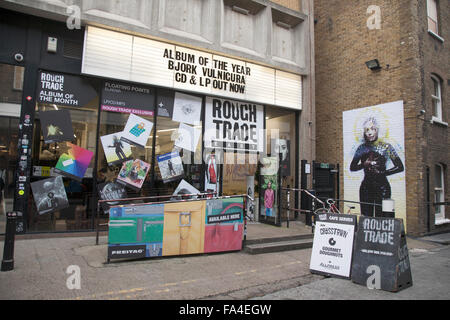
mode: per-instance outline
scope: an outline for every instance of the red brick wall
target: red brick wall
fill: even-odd
[[[420,110],[426,108],[427,112],[425,117],[429,120],[431,109],[429,74],[434,70],[444,79],[445,92],[444,100],[449,101],[447,83],[450,61],[448,44],[450,40],[449,27],[449,1],[441,1],[441,13],[447,12],[441,23],[443,36],[449,40],[439,45],[426,31],[426,1],[350,0],[346,1],[332,0],[317,0],[315,4],[315,17],[317,21],[315,26],[316,104],[316,133],[317,137],[316,152],[317,161],[343,164],[342,112],[348,110],[400,100],[404,100],[405,126],[407,221],[407,229],[409,234],[419,234],[427,231],[427,211],[425,190],[426,182],[426,166],[438,160],[448,165],[449,161],[448,148],[448,128],[434,125],[417,116]],[[370,16],[367,12],[369,5],[378,5],[381,10],[381,29],[371,30],[367,26],[367,21]],[[376,58],[381,62],[382,70],[377,72],[369,71],[364,62]],[[343,177],[341,172],[341,190],[343,190]]]

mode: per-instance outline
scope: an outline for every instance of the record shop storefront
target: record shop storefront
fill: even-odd
[[[272,222],[279,217],[277,189],[281,186],[298,186],[299,122],[302,97],[302,78],[298,75],[241,60],[141,37],[89,26],[85,30],[81,75],[38,69],[35,112],[20,124],[22,135],[19,139],[19,152],[24,161],[31,156],[31,167],[17,171],[15,207],[24,211],[19,231],[25,233],[84,231],[94,230],[98,200],[169,195],[180,198],[182,194],[213,192],[223,195],[253,194],[257,200],[255,215]],[[100,224],[108,219],[109,202],[100,207]],[[162,201],[171,198],[157,198]]]

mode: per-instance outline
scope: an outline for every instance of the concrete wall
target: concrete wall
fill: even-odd
[[[81,24],[98,26],[146,37],[172,42],[201,50],[219,53],[299,74],[303,76],[302,103],[303,108],[300,119],[300,139],[299,143],[300,159],[306,159],[310,162],[315,158],[314,103],[314,45],[313,0],[278,0],[274,1],[262,0],[132,0],[122,1],[100,0],[0,0],[0,7],[24,13],[64,22],[74,13],[68,7],[75,6],[80,10]],[[246,10],[248,15],[233,10],[233,5]]]
[[[300,10],[300,1],[277,1],[289,7],[265,0],[133,0],[121,1],[99,0],[1,0],[0,5],[6,8],[47,18],[65,21],[73,11],[67,11],[67,7],[74,6],[80,7],[82,24],[98,25],[140,35],[159,38],[187,45],[232,55],[259,62],[300,74],[309,74],[309,53],[307,44],[309,29],[309,15],[295,10]],[[247,15],[232,10],[233,5],[249,11]],[[293,26],[289,29],[285,29],[276,24],[279,21]]]

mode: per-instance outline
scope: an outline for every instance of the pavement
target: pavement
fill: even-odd
[[[311,249],[298,250],[251,255],[244,251],[171,257],[165,257],[140,260],[106,263],[107,247],[107,237],[103,234],[96,245],[95,236],[28,239],[19,237],[15,243],[14,271],[0,272],[0,300],[246,300],[359,299],[450,299],[450,248],[441,241],[450,239],[450,233],[436,238],[407,238],[414,286],[397,293],[369,289],[346,280],[328,278],[310,273],[309,268]],[[311,233],[311,229],[298,222],[291,222],[290,228],[254,223],[248,225],[248,239],[255,239]],[[73,280],[78,271],[80,276],[79,288]],[[4,244],[0,241],[0,257],[2,257]]]

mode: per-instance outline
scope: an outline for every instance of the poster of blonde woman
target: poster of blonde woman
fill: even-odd
[[[361,202],[360,206],[355,207],[357,211],[366,216],[382,216],[382,200],[393,199],[395,203],[395,217],[403,219],[406,225],[406,200],[405,167],[404,121],[403,100],[384,104],[347,111],[343,112],[344,180],[344,200]]]

